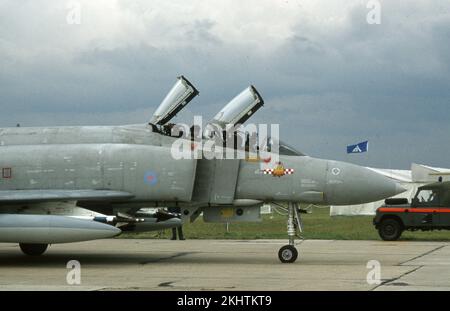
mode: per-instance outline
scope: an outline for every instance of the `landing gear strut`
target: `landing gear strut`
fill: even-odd
[[[48,248],[48,244],[30,244],[20,243],[19,246],[23,253],[30,256],[39,256],[43,254],[47,249]]]
[[[289,244],[284,246],[279,250],[278,255],[279,258],[282,263],[291,263],[295,262],[298,256],[298,252],[295,246],[295,237],[301,238],[300,234],[302,231],[302,222],[301,218],[299,214],[300,211],[297,203],[288,203],[287,214],[288,212],[287,231],[289,240]]]

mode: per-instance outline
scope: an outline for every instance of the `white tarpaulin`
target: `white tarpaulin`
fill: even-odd
[[[411,170],[395,170],[368,168],[394,180],[401,184],[407,191],[396,196],[393,198],[408,198],[410,202],[417,190],[417,188],[425,184],[438,181],[439,177],[442,177],[443,181],[450,180],[450,169],[432,167],[413,163],[411,166]],[[359,205],[337,206],[331,206],[330,211],[330,216],[346,216],[369,215],[375,215],[376,209],[384,204],[384,200]]]

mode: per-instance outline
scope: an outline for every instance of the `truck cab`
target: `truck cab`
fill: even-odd
[[[405,230],[415,231],[420,230],[424,231],[435,230],[446,230],[450,229],[450,182],[436,182],[419,187],[410,204],[406,198],[392,199],[385,200],[385,205],[377,209],[373,223],[379,234],[383,240],[390,241],[397,240]]]

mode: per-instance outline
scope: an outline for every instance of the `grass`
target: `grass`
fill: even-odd
[[[307,239],[326,239],[349,240],[380,240],[377,232],[372,223],[373,216],[358,216],[346,217],[342,216],[334,217],[329,217],[329,208],[315,208],[311,214],[302,214],[303,222],[303,236]],[[286,217],[273,213],[274,214],[264,215],[262,222],[256,223],[233,223],[229,225],[229,232],[226,232],[225,224],[215,223],[205,223],[200,217],[193,223],[182,226],[186,239],[287,239],[286,226]],[[401,238],[402,240],[437,241],[450,241],[450,231],[441,231],[425,232],[419,231],[417,232],[404,232]],[[132,233],[127,233],[120,236],[122,238],[169,238],[171,235],[171,229],[160,232],[150,232],[134,234]]]

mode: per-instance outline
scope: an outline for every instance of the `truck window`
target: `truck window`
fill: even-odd
[[[418,207],[425,206],[438,206],[439,204],[439,193],[435,190],[430,190],[424,189],[418,191],[414,199],[413,200],[414,206],[420,206]]]

